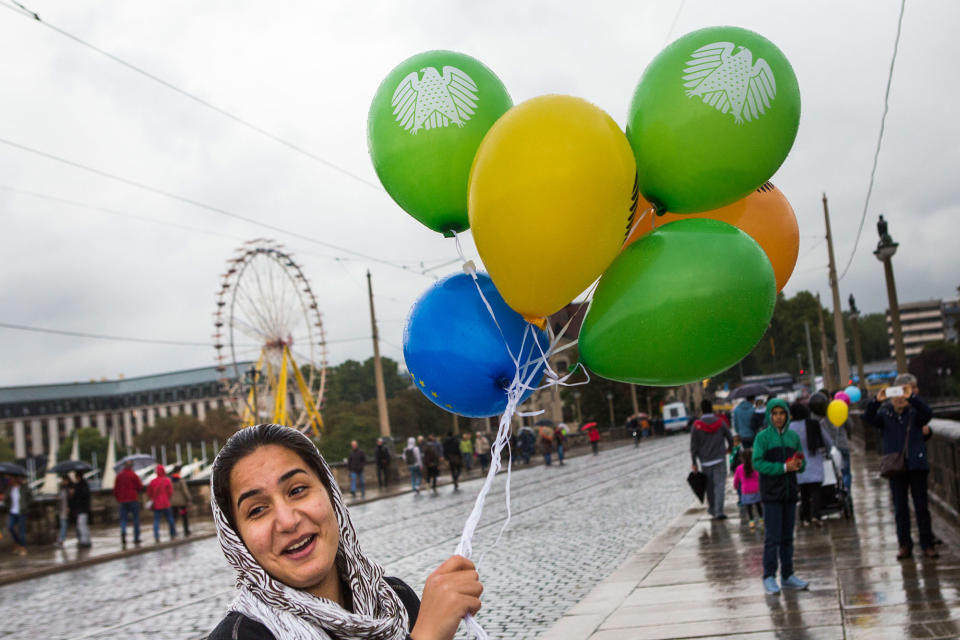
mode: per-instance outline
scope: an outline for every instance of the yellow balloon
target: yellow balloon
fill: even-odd
[[[470,224],[479,254],[500,294],[511,307],[531,321],[559,311],[601,275],[620,251],[636,209],[637,191],[635,160],[626,137],[609,115],[585,100],[569,96],[549,95],[531,99],[507,111],[488,131],[475,156],[469,185],[468,206]]]
[[[841,400],[835,399],[828,404],[827,411],[827,416],[829,420],[833,425],[838,427],[846,422],[848,417],[849,409],[847,404]]]

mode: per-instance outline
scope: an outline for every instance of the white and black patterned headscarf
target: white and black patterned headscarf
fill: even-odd
[[[294,429],[277,425],[259,425],[241,430],[230,439],[218,455],[211,476],[211,503],[219,542],[228,562],[237,570],[237,585],[239,592],[229,608],[261,623],[279,640],[328,640],[333,636],[339,639],[401,640],[407,637],[408,617],[403,603],[384,579],[383,569],[363,554],[358,543],[355,530],[333,474],[311,441]],[[305,461],[318,472],[322,469],[321,479],[328,489],[339,526],[339,546],[335,561],[340,579],[349,589],[352,597],[353,613],[347,611],[337,603],[289,586],[273,578],[256,561],[219,505],[215,495],[216,477],[222,457],[232,446],[252,450],[267,443],[283,445],[292,438],[304,440],[317,458]],[[304,451],[296,451],[303,457]]]

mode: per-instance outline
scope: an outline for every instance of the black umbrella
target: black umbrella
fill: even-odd
[[[0,462],[0,474],[20,476],[25,477],[28,475],[26,470],[22,467],[14,463],[8,462]]]
[[[729,398],[734,399],[744,398],[754,396],[768,396],[772,394],[772,390],[764,384],[758,383],[749,383],[739,387],[733,391]]]
[[[706,491],[707,483],[707,478],[705,474],[699,471],[692,471],[688,474],[687,481],[693,491],[700,502],[703,503]]]
[[[152,465],[156,463],[156,459],[152,456],[148,454],[133,454],[120,459],[114,466],[115,472],[119,472],[128,461],[133,463],[133,470],[136,471]]]
[[[545,426],[554,427],[555,423],[551,420],[547,419],[541,419],[535,423],[535,426]]]
[[[70,472],[85,472],[93,470],[93,467],[89,464],[83,461],[77,460],[66,460],[55,465],[50,469],[48,473],[63,474]]]

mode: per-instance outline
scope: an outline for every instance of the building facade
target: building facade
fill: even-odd
[[[941,341],[958,342],[957,322],[960,305],[957,300],[928,300],[924,301],[901,304],[899,308],[905,353],[909,357],[919,354],[927,343]],[[891,356],[896,357],[889,309],[886,314],[887,330]]]
[[[0,388],[0,437],[6,437],[11,442],[17,459],[50,454],[76,429],[94,427],[103,435],[113,434],[119,446],[133,446],[134,437],[154,425],[157,419],[180,414],[190,414],[203,421],[208,410],[223,407],[227,399],[222,381],[223,375],[215,366],[140,377],[98,382],[58,384]]]

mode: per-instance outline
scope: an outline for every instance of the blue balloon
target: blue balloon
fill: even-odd
[[[851,403],[855,403],[860,401],[862,396],[859,388],[852,385],[847,387],[844,391],[850,399]]]
[[[471,277],[463,272],[441,279],[424,293],[412,307],[404,333],[403,350],[406,365],[416,386],[431,402],[444,409],[466,417],[481,418],[502,414],[507,404],[507,389],[514,378],[516,367],[504,342],[504,338],[522,365],[549,349],[549,337],[545,332],[528,323],[522,316],[509,307],[486,274],[477,274],[478,282],[496,317],[500,330],[487,309]],[[542,376],[544,364],[541,360],[535,367],[529,386],[537,386]],[[529,390],[523,395],[523,401],[533,393]],[[531,369],[526,368],[524,377],[530,375]]]

